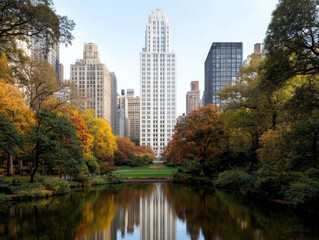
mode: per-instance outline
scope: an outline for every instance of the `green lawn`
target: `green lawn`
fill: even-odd
[[[147,167],[119,167],[117,171],[115,173],[124,178],[163,178],[172,177],[173,173],[174,173],[178,170],[175,168],[168,167],[160,168],[150,168],[146,166]]]

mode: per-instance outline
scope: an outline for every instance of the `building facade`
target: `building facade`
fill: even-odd
[[[130,136],[129,128],[128,109],[128,102],[126,94],[125,96],[125,91],[123,88],[121,91],[121,95],[118,95],[117,98],[117,121],[116,125],[117,129],[116,128],[117,135],[121,137],[125,136],[126,137]]]
[[[113,135],[116,135],[117,123],[117,80],[116,76],[114,72],[112,72],[110,73],[111,77],[111,126]]]
[[[128,109],[128,117],[130,125],[129,126],[130,137],[137,138],[141,137],[140,136],[140,99],[138,96],[134,97],[134,89],[127,89],[127,93]]]
[[[260,54],[262,50],[261,47],[261,43],[257,43],[255,44],[254,45],[254,52],[252,53],[256,54]],[[243,66],[246,67],[248,66],[252,58],[252,57],[250,54],[243,62]]]
[[[57,74],[57,80],[59,81],[60,76],[59,57],[59,44],[55,44],[54,46],[50,47],[49,48],[47,44],[44,40],[42,41],[38,41],[34,38],[31,37],[31,59],[34,61],[44,61],[49,63],[55,70]]]
[[[92,109],[98,118],[104,118],[111,127],[111,76],[106,65],[100,62],[100,57],[99,50],[97,45],[93,43],[84,44],[83,59],[75,61],[77,63],[70,65],[70,78],[76,87],[76,88],[83,97],[85,97],[85,101],[81,104],[81,108],[86,109]]]
[[[145,33],[145,46],[140,54],[140,83],[141,95],[140,128],[140,141],[141,145],[146,145],[151,147],[157,157],[160,157],[166,145],[170,141],[174,131],[174,127],[176,119],[176,57],[175,52],[171,46],[171,30],[167,15],[163,10],[157,9],[150,14]]]
[[[224,86],[231,85],[236,78],[239,70],[242,66],[243,58],[243,44],[240,42],[213,42],[205,62],[205,105],[212,104],[218,106],[223,103],[218,99],[217,93],[221,91]]]
[[[191,83],[191,87],[190,91],[187,92],[186,97],[186,115],[189,115],[192,111],[197,110],[199,109],[200,105],[200,94],[199,85],[199,81],[192,81]]]

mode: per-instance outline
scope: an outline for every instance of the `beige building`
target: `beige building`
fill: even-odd
[[[104,118],[110,126],[111,124],[111,76],[106,65],[100,62],[100,57],[99,50],[97,45],[92,43],[84,44],[83,59],[80,60],[76,60],[76,63],[71,65],[70,74],[70,79],[75,85],[77,89],[84,98],[85,96],[85,101],[80,105],[84,109],[92,109],[95,113],[98,118]]]
[[[140,99],[138,96],[134,97],[134,89],[127,89],[128,110],[128,117],[130,124],[129,128],[130,136],[130,137],[139,138],[140,132]]]
[[[189,115],[192,111],[197,110],[199,109],[200,103],[200,94],[199,85],[199,81],[192,81],[191,84],[191,91],[188,91],[186,97],[186,115]]]

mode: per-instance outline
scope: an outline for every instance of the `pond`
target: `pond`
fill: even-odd
[[[311,215],[302,215],[295,212],[290,208],[272,203],[248,199],[240,195],[205,187],[158,183],[154,184],[135,184],[89,189],[64,196],[36,201],[0,206],[0,240],[17,239],[25,240],[34,239],[69,240],[73,239],[84,240],[90,239],[95,240],[139,239],[144,240],[169,240],[204,239],[225,240],[232,239],[245,240],[254,239],[258,240],[271,239],[319,239],[319,216]]]

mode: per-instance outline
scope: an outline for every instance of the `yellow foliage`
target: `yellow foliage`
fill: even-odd
[[[110,159],[108,158],[113,158],[114,154],[114,151],[117,149],[116,138],[112,133],[111,128],[107,122],[103,119],[100,119],[96,117],[92,111],[89,110],[82,114],[82,116],[86,124],[89,129],[90,133],[93,137],[93,151],[96,158],[104,161]]]
[[[32,110],[27,106],[25,101],[24,101],[22,92],[15,87],[7,83],[0,79],[0,113],[4,115],[9,121],[13,123],[13,124],[20,133],[24,133],[31,125],[34,121],[33,114]]]
[[[0,53],[0,79],[8,83],[12,83],[14,82],[12,74],[12,71],[9,66],[8,67],[6,55],[2,53],[1,55]]]
[[[281,158],[282,158],[280,150],[281,144],[282,144],[284,140],[283,139],[282,130],[279,126],[278,129],[274,130],[273,129],[269,130],[263,134],[260,138],[260,143],[262,146],[262,148],[258,149],[257,152],[259,154],[259,158],[261,162],[269,161],[270,162],[274,162],[282,160]]]

